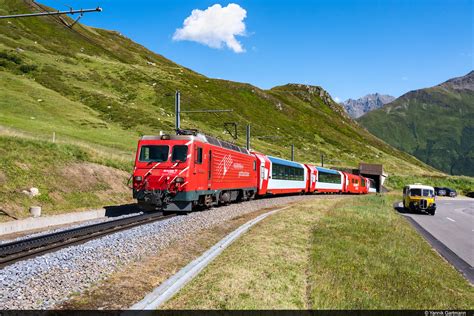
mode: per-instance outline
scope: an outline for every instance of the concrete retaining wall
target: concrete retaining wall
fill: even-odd
[[[30,218],[2,223],[0,223],[0,236],[9,234],[38,229],[45,228],[52,226],[68,224],[76,222],[85,221],[100,218],[105,216],[106,210],[103,208],[95,210],[69,213],[57,215],[34,218]]]

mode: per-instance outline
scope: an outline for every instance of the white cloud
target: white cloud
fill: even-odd
[[[243,21],[246,17],[247,11],[235,3],[231,3],[224,7],[219,4],[216,4],[204,10],[196,9],[192,11],[191,15],[184,20],[183,27],[176,30],[173,36],[173,40],[179,41],[184,40],[194,41],[208,46],[212,48],[221,48],[225,45],[230,49],[237,53],[246,52],[242,45],[234,36],[244,36],[246,27]]]
[[[334,99],[335,102],[340,103],[341,101],[341,99],[340,98],[336,96]]]
[[[400,79],[403,81],[408,81],[408,77],[404,76]]]

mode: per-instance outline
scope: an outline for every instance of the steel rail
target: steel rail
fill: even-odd
[[[0,245],[0,269],[15,262],[57,250],[69,246],[81,243],[119,231],[154,222],[168,219],[176,215],[169,215],[165,216],[160,213],[155,213],[151,214],[144,214],[85,226],[39,236],[12,242],[6,243]]]

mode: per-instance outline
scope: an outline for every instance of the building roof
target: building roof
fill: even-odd
[[[359,166],[359,172],[362,174],[381,175],[385,175],[382,164],[376,164],[360,163]]]

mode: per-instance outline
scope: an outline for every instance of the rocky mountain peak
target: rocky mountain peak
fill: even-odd
[[[341,104],[352,118],[358,118],[366,113],[379,108],[395,100],[395,97],[378,93],[372,93],[374,94],[369,94],[365,96],[355,100],[353,99],[349,99],[341,103]]]

